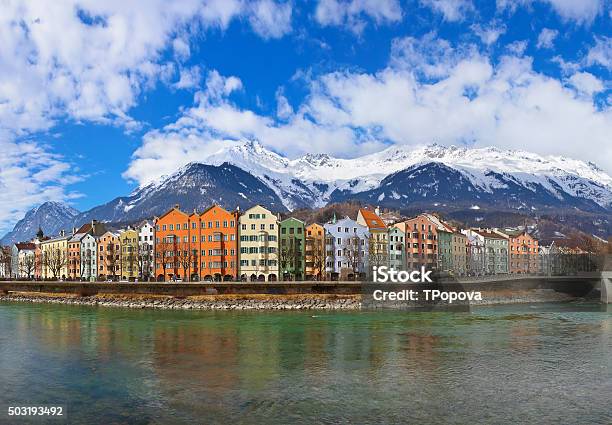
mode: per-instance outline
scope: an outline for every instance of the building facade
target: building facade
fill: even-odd
[[[434,269],[438,267],[438,222],[434,220],[430,214],[421,214],[413,218],[409,219],[404,222],[404,227],[406,234],[406,262],[409,269],[416,270],[422,266],[428,269]]]
[[[36,266],[36,257],[35,253],[36,247],[34,243],[28,242],[20,242],[12,245],[11,250],[10,274],[12,278],[19,279],[29,279],[34,278]]]
[[[406,270],[406,260],[405,235],[404,231],[398,226],[392,226],[388,228],[389,252],[389,267],[396,270]]]
[[[62,231],[58,237],[43,241],[40,243],[42,263],[42,278],[55,280],[60,279],[67,279],[68,275],[68,241],[70,238]]]
[[[352,280],[361,279],[365,277],[369,262],[369,248],[370,234],[367,226],[358,223],[346,216],[345,218],[340,220],[332,219],[332,221],[324,225],[326,233],[326,272],[330,280]]]
[[[501,235],[491,230],[485,229],[467,229],[462,232],[467,236],[469,249],[468,252],[471,257],[468,261],[470,263],[472,274],[484,274],[488,275],[497,274],[508,274],[508,252],[509,248],[508,239]]]
[[[78,245],[80,250],[79,259],[79,278],[88,281],[95,281],[98,277],[98,241],[96,236],[95,238],[92,234],[86,233],[79,237],[79,243]]]
[[[507,230],[497,229],[494,231],[509,240],[509,273],[514,274],[523,274],[538,273],[540,268],[539,265],[539,242],[528,233],[522,230]]]
[[[107,231],[97,239],[98,257],[98,276],[100,280],[118,280],[120,276],[120,267],[121,255],[119,235],[111,231]]]
[[[217,205],[213,205],[202,213],[199,217],[200,221],[199,227],[200,231],[198,238],[201,244],[199,248],[200,255],[201,279],[205,280],[224,281],[237,281],[238,273],[238,212],[230,212]]]
[[[154,256],[155,252],[154,247],[155,238],[154,229],[154,225],[147,221],[143,221],[138,227],[138,236],[139,242],[138,253],[139,279],[147,281],[155,277],[155,265]]]
[[[120,275],[122,280],[135,281],[139,276],[139,262],[138,251],[139,247],[138,236],[138,231],[133,228],[128,228],[119,232],[120,248]]]
[[[190,234],[190,219],[189,215],[179,209],[179,205],[176,205],[163,215],[155,219],[155,273],[158,281],[175,281],[183,278],[187,279],[193,260],[193,251],[200,249],[197,241],[191,243]],[[199,273],[199,269],[195,273]]]
[[[366,272],[371,273],[371,268],[375,266],[385,266],[389,264],[389,251],[388,230],[384,221],[380,217],[378,208],[374,211],[362,207],[358,212],[356,223],[368,228],[369,235],[368,248],[368,256],[369,260]]]
[[[305,228],[305,280],[323,280],[325,277],[325,259],[326,255],[325,250],[325,246],[326,234],[324,226],[317,223],[312,223]]]
[[[305,223],[298,219],[292,217],[282,220],[279,224],[279,266],[281,279],[285,281],[300,280],[304,280],[305,270]]]
[[[246,281],[275,281],[279,279],[278,236],[278,221],[276,216],[264,207],[257,205],[244,212],[239,219],[239,234],[240,242],[239,267],[240,279]]]

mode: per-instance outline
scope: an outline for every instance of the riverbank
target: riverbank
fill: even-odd
[[[0,296],[0,302],[19,302],[60,304],[90,306],[131,308],[140,309],[146,308],[180,310],[359,310],[361,306],[361,294],[284,294],[280,295],[260,294],[203,295],[180,297],[161,295],[121,294],[98,294],[90,296],[81,296],[77,294],[28,292],[14,292]],[[574,296],[549,289],[534,289],[528,290],[482,291],[482,301],[474,301],[471,305],[491,305],[554,302],[567,302],[577,299]]]

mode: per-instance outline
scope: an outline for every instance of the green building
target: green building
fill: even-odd
[[[305,223],[298,219],[290,217],[280,222],[279,233],[279,257],[280,275],[283,280],[303,280],[304,276],[305,260]]]

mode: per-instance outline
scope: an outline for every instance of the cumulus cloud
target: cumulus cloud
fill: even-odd
[[[558,34],[557,30],[547,28],[543,28],[538,37],[536,47],[540,49],[540,48],[549,49],[553,48],[554,45],[554,41]]]
[[[612,132],[612,114],[609,109],[599,109],[586,93],[593,93],[600,89],[595,79],[583,74],[576,75],[565,82],[536,72],[529,57],[510,54],[494,63],[474,45],[455,46],[430,34],[421,39],[407,38],[394,40],[389,64],[373,74],[346,70],[324,74],[309,80],[309,96],[292,112],[281,106],[282,98],[277,96],[283,120],[240,108],[223,95],[215,102],[198,102],[173,124],[147,135],[125,175],[143,184],[158,176],[156,161],[165,172],[171,171],[188,159],[204,159],[213,145],[218,148],[227,140],[257,139],[269,148],[292,157],[310,152],[329,153],[341,156],[354,156],[377,150],[390,143],[416,146],[425,143],[460,144],[528,150],[543,154],[561,154],[585,160],[595,160],[608,170],[612,170],[612,148],[608,140]],[[176,162],[163,156],[166,151],[190,152]]]
[[[209,28],[224,30],[234,18],[248,23],[254,32],[265,38],[279,37],[290,31],[291,3],[262,0],[247,2],[240,0],[179,0],[172,2],[153,0],[143,3],[126,1],[67,0],[62,2],[5,0],[2,4],[0,19],[0,137],[2,150],[12,152],[11,161],[0,166],[0,186],[9,197],[0,211],[0,227],[37,203],[49,199],[66,199],[65,187],[71,180],[65,177],[70,166],[64,159],[53,154],[52,147],[35,144],[29,140],[31,135],[50,129],[60,120],[87,121],[121,126],[128,132],[140,127],[139,123],[129,116],[129,110],[137,104],[141,93],[152,88],[159,81],[177,88],[198,87],[200,68],[179,66],[178,81],[174,81],[177,69],[169,57],[180,63],[188,59],[191,53],[189,39],[191,32]],[[12,176],[19,176],[27,190],[5,191],[16,184]],[[36,158],[31,151],[33,146],[39,151]],[[48,159],[47,165],[37,158]],[[19,161],[20,152],[25,158]]]
[[[574,74],[569,78],[570,84],[580,92],[590,97],[594,94],[602,91],[604,87],[603,83],[596,77],[592,74],[587,72],[578,72]]]
[[[603,0],[497,0],[497,8],[501,10],[509,10],[513,12],[519,7],[528,7],[537,2],[547,4],[563,19],[567,21],[572,21],[581,24],[590,24],[601,12],[603,8]]]
[[[49,148],[31,140],[17,143],[6,138],[0,137],[0,190],[0,234],[9,230],[9,224],[21,219],[27,210],[33,205],[39,204],[49,200],[68,200],[79,195],[76,193],[70,193],[65,190],[66,184],[73,183],[79,180],[69,163],[59,155],[51,153]]]
[[[467,14],[474,11],[475,9],[474,5],[471,0],[421,0],[421,4],[430,8],[434,11],[441,14],[445,20],[450,22],[461,21],[465,18]]]
[[[612,69],[612,37],[602,36],[604,37],[595,37],[595,45],[590,48],[586,57],[586,63],[588,66],[597,65],[604,67],[608,69]]]
[[[475,24],[471,26],[472,29],[485,45],[490,46],[496,43],[500,36],[506,32],[506,27],[502,24],[494,22],[487,26],[482,26],[479,24]]]
[[[356,33],[361,33],[367,24],[366,18],[370,18],[377,24],[386,24],[400,21],[402,17],[402,10],[398,0],[319,0],[315,12],[315,19],[321,26],[340,26],[345,27]]]

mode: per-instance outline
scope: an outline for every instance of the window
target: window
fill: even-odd
[[[275,225],[274,224],[270,224],[269,228],[270,230],[274,230],[275,229]]]

